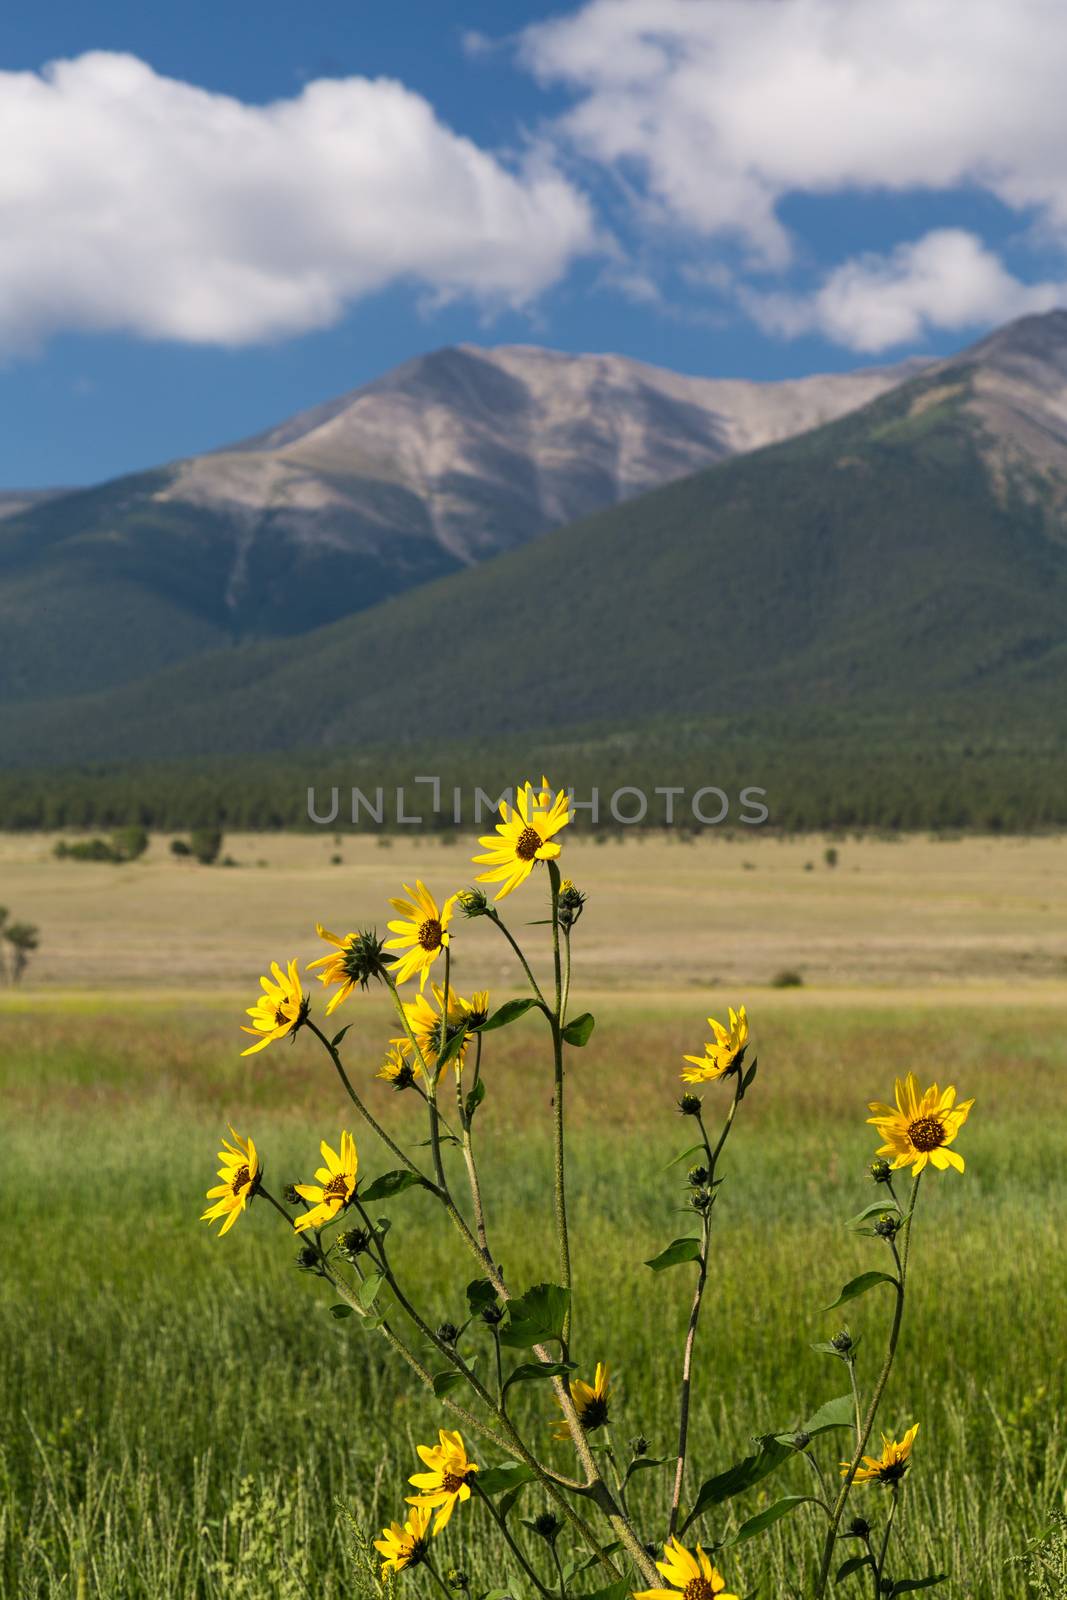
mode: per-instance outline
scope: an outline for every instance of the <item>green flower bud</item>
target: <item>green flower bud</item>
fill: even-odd
[[[550,1545],[554,1544],[562,1528],[562,1524],[559,1518],[551,1511],[545,1511],[536,1517],[533,1523],[533,1530]]]
[[[458,902],[461,910],[466,917],[473,918],[491,913],[487,897],[481,889],[473,886],[459,893]]]
[[[296,1256],[296,1264],[299,1270],[315,1272],[321,1274],[322,1269],[319,1253],[312,1244],[304,1244]]]
[[[359,1227],[354,1227],[339,1235],[337,1242],[337,1248],[346,1258],[354,1262],[358,1257],[367,1252],[371,1243],[371,1235],[366,1229]]]

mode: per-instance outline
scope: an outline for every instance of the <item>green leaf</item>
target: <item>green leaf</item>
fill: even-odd
[[[725,1471],[705,1481],[698,1492],[694,1505],[682,1525],[681,1532],[685,1531],[698,1516],[758,1483],[794,1454],[792,1448],[770,1435],[761,1441],[758,1453],[749,1456]]]
[[[702,1153],[706,1150],[703,1142],[699,1142],[679,1154],[666,1164],[663,1170],[668,1171],[672,1167],[686,1160],[697,1153]]]
[[[464,1381],[463,1374],[453,1370],[447,1370],[433,1376],[432,1381],[433,1391],[437,1397],[444,1397]]]
[[[500,1497],[497,1506],[498,1512],[502,1520],[506,1521],[525,1487],[525,1483],[520,1483]],[[510,1595],[506,1600],[511,1600]]]
[[[534,998],[509,1000],[498,1008],[476,1031],[483,1033],[506,1026],[517,1020],[540,1003]]]
[[[797,1431],[805,1433],[814,1438],[820,1434],[838,1427],[852,1427],[854,1420],[854,1397],[849,1393],[827,1402],[816,1411]]]
[[[675,1240],[658,1255],[646,1261],[646,1265],[657,1273],[677,1264],[697,1260],[701,1253],[701,1242],[699,1238],[686,1237]]]
[[[472,1314],[477,1314],[486,1307],[497,1302],[497,1291],[489,1280],[484,1278],[473,1281],[467,1285],[466,1292],[467,1303]]]
[[[872,1559],[868,1554],[848,1558],[839,1568],[836,1575],[835,1582],[841,1582],[844,1578],[853,1574],[868,1566],[873,1566]]]
[[[833,1302],[821,1309],[829,1311],[859,1296],[881,1283],[897,1285],[897,1279],[883,1272],[872,1271],[860,1275],[847,1283]]]
[[[565,1026],[562,1031],[562,1039],[567,1043],[576,1047],[585,1047],[593,1031],[595,1024],[595,1018],[590,1013],[583,1013]]]
[[[385,1279],[382,1274],[371,1274],[359,1286],[357,1297],[364,1308],[369,1310],[373,1303]]]
[[[544,1283],[533,1287],[520,1297],[510,1302],[508,1320],[501,1326],[499,1335],[501,1343],[507,1347],[526,1348],[551,1341],[561,1341],[564,1322],[570,1302],[570,1291],[556,1284]]]
[[[596,1553],[583,1556],[579,1555],[571,1560],[564,1563],[564,1579],[566,1583],[583,1572],[599,1567],[601,1555],[613,1555],[622,1549],[621,1541],[614,1541],[601,1546]]]
[[[877,1201],[869,1205],[862,1211],[848,1220],[844,1225],[847,1228],[855,1228],[873,1216],[899,1212],[899,1208],[891,1199],[887,1201]]]
[[[915,1580],[900,1580],[894,1583],[890,1592],[890,1596],[931,1588],[949,1580],[947,1574],[938,1574]]]
[[[506,1379],[503,1387],[505,1391],[514,1383],[559,1377],[563,1377],[576,1369],[576,1362],[534,1362],[523,1364],[514,1369]]]
[[[498,1495],[520,1487],[534,1479],[536,1475],[532,1469],[524,1464],[518,1464],[488,1469],[477,1474],[477,1488],[490,1499]]]
[[[749,1088],[756,1077],[758,1064],[758,1058],[754,1058],[750,1066],[745,1073],[742,1081],[738,1099],[743,1099]]]
[[[341,1043],[352,1025],[351,1023],[344,1027],[335,1035],[331,1041],[331,1048],[336,1049]]]
[[[330,1316],[337,1320],[342,1320],[350,1317],[355,1314],[352,1306],[345,1304],[334,1304],[328,1308]]]
[[[621,1579],[593,1592],[591,1595],[583,1597],[583,1600],[629,1600],[630,1592],[630,1579]]]
[[[676,1461],[677,1457],[669,1456],[657,1457],[643,1456],[637,1458],[630,1463],[626,1475],[627,1479],[639,1470],[658,1467],[672,1461]]]
[[[465,1102],[465,1113],[468,1123],[484,1099],[486,1091],[484,1079],[479,1078],[473,1089],[467,1094]]]
[[[797,1495],[788,1495],[781,1498],[766,1509],[745,1521],[731,1538],[725,1542],[732,1544],[743,1542],[759,1533],[796,1509],[800,1505],[808,1503],[818,1503],[813,1496]]]
[[[365,1204],[384,1199],[391,1198],[411,1187],[422,1185],[424,1181],[419,1175],[404,1168],[389,1171],[374,1179],[368,1187],[360,1192],[360,1200]]]
[[[448,1040],[444,1048],[437,1058],[434,1068],[434,1078],[439,1077],[444,1068],[456,1058],[458,1057],[466,1042],[467,1036],[465,1029],[459,1028]]]

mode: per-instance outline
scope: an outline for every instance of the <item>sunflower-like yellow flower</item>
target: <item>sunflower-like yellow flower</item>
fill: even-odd
[[[447,1019],[442,1018],[443,988],[433,983],[432,990],[435,1007],[421,991],[411,1003],[404,1002],[403,1009],[423,1059],[431,1072],[435,1069],[438,1057],[446,1046],[462,1029],[463,1041],[453,1061],[457,1077],[461,1074],[466,1053],[473,1033],[488,1017],[490,994],[486,991],[475,992],[468,1000],[449,987]],[[410,1039],[404,1038],[390,1041],[407,1061],[414,1055]]]
[[[440,1429],[438,1445],[417,1447],[417,1454],[429,1470],[411,1475],[409,1481],[419,1492],[418,1496],[408,1497],[407,1504],[437,1511],[433,1532],[435,1538],[448,1523],[456,1504],[470,1498],[469,1478],[480,1469],[468,1458],[463,1440],[459,1432]]]
[[[916,1177],[929,1162],[940,1171],[951,1166],[963,1173],[965,1165],[963,1158],[950,1148],[974,1103],[973,1099],[956,1104],[956,1088],[950,1085],[942,1093],[936,1083],[921,1094],[917,1077],[910,1071],[906,1078],[895,1082],[896,1108],[877,1102],[870,1102],[869,1109],[875,1114],[866,1120],[875,1127],[884,1142],[877,1152],[879,1156],[892,1157],[892,1168],[897,1169],[910,1165]]]
[[[202,1213],[201,1220],[213,1221],[221,1217],[225,1219],[219,1231],[220,1238],[233,1226],[256,1192],[262,1170],[252,1138],[243,1140],[230,1125],[229,1129],[233,1143],[223,1140],[223,1149],[218,1152],[218,1158],[222,1164],[218,1173],[222,1183],[208,1190],[206,1197],[217,1202]]]
[[[672,1537],[664,1547],[664,1561],[655,1564],[672,1588],[633,1592],[633,1600],[678,1600],[678,1591],[682,1592],[686,1600],[740,1600],[737,1595],[725,1592],[725,1580],[698,1544],[694,1553],[689,1551],[676,1537]]]
[[[609,1399],[611,1390],[608,1365],[598,1362],[596,1367],[593,1386],[579,1379],[569,1383],[570,1394],[583,1430],[588,1433],[606,1424],[609,1419]],[[555,1439],[566,1440],[570,1438],[570,1429],[565,1421],[556,1427],[554,1434]]]
[[[374,1548],[382,1555],[381,1574],[383,1579],[390,1568],[397,1573],[406,1567],[419,1564],[425,1556],[427,1547],[427,1532],[431,1514],[430,1509],[415,1505],[404,1525],[394,1522],[382,1531],[382,1537],[374,1542]]]
[[[316,1171],[316,1184],[295,1184],[297,1194],[312,1205],[312,1209],[299,1216],[294,1224],[297,1231],[321,1227],[332,1221],[348,1204],[356,1188],[358,1165],[358,1157],[354,1140],[350,1132],[342,1131],[339,1156],[324,1140],[319,1147],[324,1165]]]
[[[477,881],[502,884],[495,897],[498,901],[523,883],[532,871],[535,862],[559,857],[561,848],[554,836],[573,820],[568,797],[562,790],[553,797],[547,778],[542,776],[541,789],[536,791],[528,781],[517,791],[514,808],[501,800],[499,811],[502,821],[495,826],[495,834],[479,838],[488,853],[473,858],[475,863],[489,866],[491,870],[479,875]]]
[[[326,1014],[330,1016],[357,986],[366,988],[372,977],[380,979],[391,973],[394,958],[384,956],[385,947],[372,931],[349,932],[342,937],[325,929],[321,923],[316,923],[316,932],[320,938],[337,948],[307,965],[309,970],[324,969],[316,974],[324,985],[341,985],[326,1006]]]
[[[376,1077],[392,1084],[395,1089],[409,1088],[422,1070],[418,1061],[408,1059],[413,1053],[408,1039],[392,1041],[385,1059],[377,1072]],[[402,1048],[403,1044],[408,1047],[406,1051]]]
[[[274,1041],[294,1032],[306,1019],[310,1003],[303,992],[295,958],[289,963],[287,972],[283,972],[277,962],[272,963],[273,980],[265,975],[260,980],[264,992],[246,1012],[252,1019],[253,1026],[241,1025],[243,1031],[253,1036],[257,1042],[240,1053],[245,1056],[258,1052]]]
[[[883,1433],[882,1438],[883,1451],[880,1458],[865,1455],[854,1476],[854,1483],[878,1482],[887,1486],[898,1483],[908,1470],[908,1459],[920,1424],[916,1423],[906,1431],[899,1443]],[[851,1464],[844,1461],[841,1465],[841,1475],[846,1477]]]
[[[740,1063],[749,1041],[749,1028],[745,1005],[736,1012],[729,1007],[729,1026],[725,1027],[714,1018],[707,1018],[714,1037],[706,1043],[703,1056],[684,1056],[685,1061],[692,1064],[681,1072],[683,1081],[692,1082],[712,1081],[726,1075]]]
[[[420,979],[420,989],[424,988],[427,974],[433,962],[449,942],[448,927],[458,895],[451,895],[440,910],[421,880],[417,880],[414,891],[407,883],[403,887],[410,899],[390,898],[390,904],[402,919],[389,922],[388,929],[398,936],[385,942],[384,949],[391,951],[405,951],[392,970],[394,981],[399,985],[417,973]]]

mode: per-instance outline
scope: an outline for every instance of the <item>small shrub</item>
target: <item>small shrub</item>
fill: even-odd
[[[33,924],[16,922],[7,924],[5,912],[5,922],[2,929],[2,938],[12,947],[11,968],[11,983],[18,984],[29,961],[30,956],[39,946],[39,929]]]
[[[176,857],[181,858],[189,858],[192,854],[192,850],[188,842],[181,838],[176,838],[171,841],[170,848],[171,853]]]
[[[193,856],[203,865],[212,865],[218,859],[223,841],[222,831],[216,827],[200,827],[192,831],[190,838],[190,849]]]
[[[138,859],[147,851],[149,843],[149,834],[143,826],[131,825],[118,830],[112,835],[111,846],[114,859],[120,861],[132,861]]]
[[[770,987],[778,989],[800,988],[804,986],[804,981],[800,972],[794,969],[782,969],[771,980]]]
[[[54,855],[60,859],[69,859],[80,861],[118,863],[125,861],[125,857],[117,853],[113,845],[103,838],[95,837],[90,839],[71,842],[61,839],[54,847]]]

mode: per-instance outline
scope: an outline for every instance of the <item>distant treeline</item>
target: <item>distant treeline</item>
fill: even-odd
[[[662,828],[702,831],[712,824],[743,833],[760,825],[782,831],[1046,831],[1067,827],[1067,744],[1057,738],[1043,744],[1016,731],[1014,743],[968,742],[946,729],[925,729],[906,739],[884,737],[884,730],[818,726],[801,732],[792,721],[783,730],[699,725],[667,733],[651,730],[569,740],[547,737],[462,749],[392,748],[386,752],[323,752],[165,764],[0,773],[0,827],[6,830],[113,829],[128,826],[174,831],[210,825],[234,831],[326,827],[334,832],[472,828],[478,788],[482,821],[490,798],[527,775],[574,787],[579,802],[599,791],[599,829]],[[313,798],[320,825],[308,818],[309,789]],[[594,823],[588,806],[580,814],[584,827]],[[356,823],[352,818],[352,790],[358,790]]]

